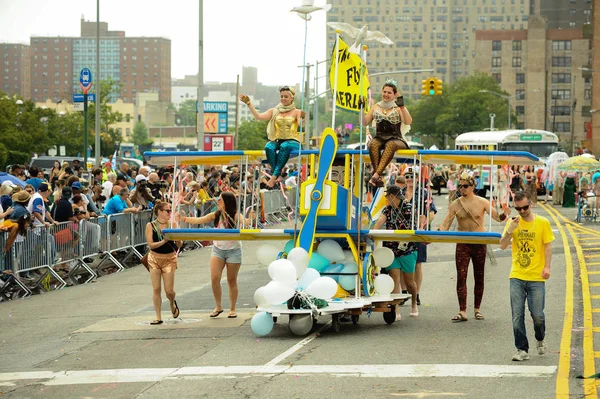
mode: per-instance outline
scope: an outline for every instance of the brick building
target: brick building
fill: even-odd
[[[79,93],[79,71],[84,67],[90,68],[95,82],[110,78],[123,85],[120,92],[111,95],[110,101],[113,102],[120,98],[125,102],[135,102],[137,93],[152,92],[158,93],[160,101],[169,103],[171,99],[171,40],[158,37],[126,37],[125,31],[108,31],[108,23],[100,22],[100,76],[95,72],[96,58],[96,23],[81,19],[81,37],[31,37],[31,98],[37,102],[42,102],[49,98],[55,101],[64,99],[70,101],[73,93]]]
[[[8,43],[0,43],[0,60],[2,68],[0,75],[0,90],[10,95],[18,95],[26,99],[30,99],[31,88],[30,67],[30,57],[29,46],[24,44]]]

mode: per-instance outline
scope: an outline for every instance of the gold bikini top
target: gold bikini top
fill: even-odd
[[[269,137],[270,140],[285,140],[292,139],[300,141],[300,136],[298,130],[298,126],[297,121],[295,116],[285,116],[277,115],[274,122],[275,129],[274,133],[274,137]]]

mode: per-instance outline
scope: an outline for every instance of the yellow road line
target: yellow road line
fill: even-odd
[[[580,277],[582,289],[582,293],[584,329],[583,332],[584,375],[588,376],[595,374],[595,364],[593,328],[593,319],[590,294],[590,286],[600,286],[600,283],[589,284],[587,269],[583,252],[580,247],[578,240],[571,226],[567,224],[567,229],[571,236],[576,249],[580,270]],[[597,397],[597,387],[594,380],[584,379],[584,394],[591,397]]]
[[[600,271],[591,271],[593,272],[588,272],[588,275],[593,274],[591,275],[600,274]]]
[[[591,262],[586,265],[588,266],[596,266],[600,265],[600,262]]]
[[[540,204],[554,222],[560,233],[564,250],[566,266],[565,273],[565,281],[566,285],[565,292],[565,303],[563,325],[560,347],[558,367],[556,381],[556,398],[570,398],[569,379],[570,373],[571,351],[572,332],[573,320],[573,266],[570,247],[565,231],[561,224],[555,215],[550,211],[550,207]]]

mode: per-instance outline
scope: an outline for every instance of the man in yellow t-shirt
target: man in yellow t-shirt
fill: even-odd
[[[514,202],[515,210],[519,211],[519,216],[512,219],[506,226],[500,242],[501,249],[507,248],[512,240],[512,266],[510,274],[510,294],[514,337],[517,353],[512,357],[513,361],[529,360],[528,350],[529,346],[527,338],[524,318],[525,314],[525,301],[527,301],[528,307],[533,319],[538,354],[542,355],[546,352],[547,346],[545,340],[545,317],[544,313],[545,297],[545,282],[550,276],[550,270],[552,253],[551,242],[555,239],[548,219],[535,214],[531,210],[531,198],[528,192],[520,191],[515,194]]]

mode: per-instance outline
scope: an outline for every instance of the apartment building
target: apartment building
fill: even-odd
[[[0,60],[2,68],[2,73],[0,73],[0,90],[10,95],[17,95],[30,100],[31,87],[30,70],[30,57],[29,46],[24,44],[10,43],[0,43]]]
[[[31,98],[37,102],[42,102],[49,98],[54,101],[71,99],[73,93],[79,93],[79,72],[84,66],[91,69],[95,83],[111,78],[122,85],[120,92],[111,94],[109,101],[113,102],[120,98],[126,103],[136,101],[137,93],[158,92],[160,101],[171,102],[171,43],[169,39],[157,37],[126,37],[124,31],[108,31],[108,23],[100,22],[100,76],[96,72],[96,23],[81,19],[81,37],[31,37]]]

